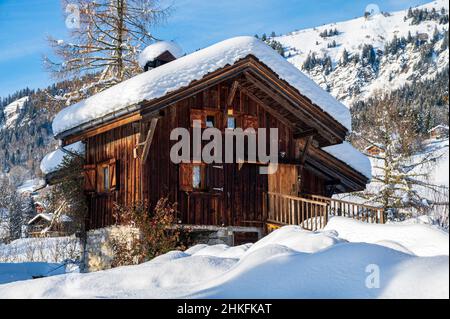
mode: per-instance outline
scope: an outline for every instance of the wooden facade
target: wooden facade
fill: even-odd
[[[89,197],[89,228],[99,228],[115,223],[112,212],[114,204],[127,205],[137,201],[147,201],[153,206],[161,197],[167,197],[173,202],[178,203],[179,217],[183,224],[225,226],[263,227],[267,220],[268,193],[295,196],[315,195],[328,197],[336,193],[363,190],[368,180],[363,175],[342,162],[321,150],[321,147],[342,143],[347,132],[344,127],[277,76],[255,58],[251,56],[213,73],[183,89],[168,94],[157,100],[141,103],[139,111],[118,118],[113,121],[63,137],[65,145],[81,140],[86,143],[85,187]],[[227,129],[230,119],[240,128],[279,128],[279,169],[275,175],[259,175],[260,163],[206,164],[174,164],[170,159],[170,149],[177,142],[169,140],[172,129],[181,127],[192,131],[193,120],[200,120],[203,128],[213,126],[223,131]]]

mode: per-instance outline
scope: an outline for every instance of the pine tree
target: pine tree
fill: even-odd
[[[91,74],[90,80],[82,84],[80,88],[64,96],[72,100],[77,100],[85,97],[90,94],[98,92],[131,77],[140,71],[137,62],[137,56],[144,46],[153,42],[155,38],[149,29],[164,20],[170,12],[170,8],[161,7],[158,0],[147,1],[135,0],[100,0],[96,1],[70,0],[71,5],[76,5],[80,12],[80,28],[72,29],[69,41],[56,40],[50,36],[49,41],[59,59],[54,62],[49,56],[44,59],[45,64],[55,77],[66,79]],[[63,0],[63,6],[68,4],[67,0]]]
[[[435,43],[438,41],[439,41],[440,37],[440,33],[436,25],[435,27],[432,38],[432,42]]]
[[[349,54],[347,50],[345,49],[344,49],[340,62],[340,63],[342,66],[346,66],[348,64],[349,60]]]
[[[446,31],[444,35],[444,38],[440,48],[442,52],[443,51],[444,51],[448,49],[449,45],[449,31]]]

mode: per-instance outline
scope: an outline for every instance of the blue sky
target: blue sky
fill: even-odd
[[[368,4],[375,3],[384,11],[394,11],[429,2],[424,0],[314,0],[172,0],[175,11],[165,24],[153,30],[158,38],[177,41],[187,53],[230,37],[241,35],[250,35],[274,32],[279,34],[332,22],[346,20],[362,15]],[[0,0],[0,97],[19,89],[26,87],[37,88],[46,86],[54,81],[42,66],[42,56],[49,53],[46,37],[51,35],[57,38],[65,38],[67,34],[64,13],[59,0]]]

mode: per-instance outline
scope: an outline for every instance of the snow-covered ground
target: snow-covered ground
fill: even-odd
[[[0,285],[0,296],[7,298],[449,298],[449,279],[448,234],[424,225],[369,225],[343,218],[334,218],[323,232],[308,232],[296,226],[288,226],[274,232],[253,245],[249,244],[237,247],[197,245],[184,252],[177,251],[168,253],[144,264],[87,274],[75,273]]]
[[[0,263],[0,284],[2,284],[19,281],[28,280],[45,276],[45,277],[63,274],[66,273],[65,265],[56,263],[38,262],[33,262],[31,263]]]
[[[69,237],[43,238],[26,238],[15,240],[8,244],[0,244],[0,263],[15,263],[38,262],[60,263],[66,260],[72,260],[79,259],[80,253],[80,247],[79,240],[74,235]]]

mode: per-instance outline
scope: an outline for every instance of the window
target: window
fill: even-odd
[[[206,127],[209,128],[214,128],[215,126],[215,117],[212,115],[208,115],[206,118]]]
[[[118,169],[118,162],[114,159],[109,160],[109,161],[97,164],[87,165],[84,167],[85,183],[84,188],[85,192],[102,194],[107,193],[118,190],[119,186],[117,183]]]
[[[187,192],[198,191],[204,190],[206,181],[205,175],[206,171],[205,169],[205,165],[201,164],[186,164],[182,163],[180,166],[180,177],[179,181],[180,185],[180,190]]]
[[[192,185],[193,189],[201,189],[202,187],[202,171],[200,166],[195,166],[193,167],[192,178]]]
[[[227,121],[227,128],[230,129],[235,129],[236,127],[236,118],[232,116],[228,116]]]
[[[107,167],[103,167],[103,191],[109,191],[110,189],[110,175],[109,166],[105,166]]]

